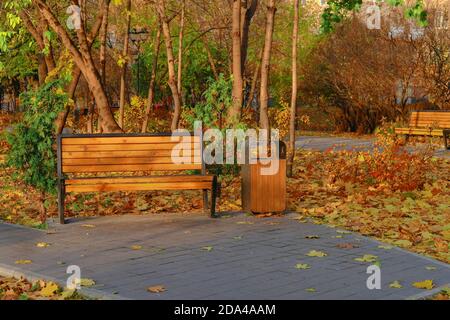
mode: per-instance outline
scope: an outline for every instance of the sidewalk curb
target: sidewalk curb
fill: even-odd
[[[427,290],[426,292],[420,293],[406,298],[405,300],[423,300],[431,297],[438,293],[445,288],[450,288],[450,283],[447,284],[431,290]]]
[[[58,284],[62,287],[65,287],[61,283],[61,281],[55,278],[43,275],[30,271],[26,271],[19,268],[0,263],[0,276],[13,278],[18,279],[22,278],[26,279],[31,282],[34,282],[40,280],[50,281],[54,282]],[[109,294],[97,289],[86,288],[82,288],[76,291],[83,295],[84,295],[91,299],[100,300],[131,300],[119,295],[113,295]]]

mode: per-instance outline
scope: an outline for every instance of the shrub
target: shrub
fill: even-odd
[[[18,173],[16,177],[21,179],[27,184],[39,190],[42,194],[42,200],[45,201],[45,194],[52,194],[56,193],[56,157],[54,148],[55,136],[55,129],[54,124],[59,112],[63,110],[69,101],[62,88],[63,84],[59,79],[48,83],[35,91],[31,91],[22,95],[23,106],[24,110],[23,121],[15,125],[12,132],[7,134],[7,140],[11,148],[7,156],[7,165],[17,169]]]

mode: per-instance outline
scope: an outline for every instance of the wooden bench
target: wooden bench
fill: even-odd
[[[409,127],[407,128],[396,128],[395,133],[399,135],[405,135],[408,139],[410,135],[429,136],[436,136],[444,138],[444,142],[446,149],[449,149],[448,139],[450,135],[450,111],[413,111],[410,116]]]
[[[145,135],[141,134],[131,135],[118,134],[98,135],[63,135],[58,136],[58,208],[60,223],[64,224],[65,198],[66,193],[73,192],[83,193],[96,192],[169,190],[203,190],[204,210],[208,209],[208,191],[211,191],[211,216],[215,217],[216,200],[218,185],[216,176],[206,174],[206,168],[203,158],[203,138],[198,136],[192,137],[189,143],[183,141],[182,146],[190,150],[192,161],[184,161],[188,158],[172,158],[172,151],[182,138],[186,139],[188,135],[178,134],[174,138],[171,134]],[[197,170],[202,173],[191,175],[186,173],[190,170]],[[95,175],[92,177],[81,177],[85,174]],[[139,173],[139,176],[130,175],[130,173]],[[181,152],[180,156],[190,156]],[[156,175],[163,171],[164,175]],[[168,171],[171,175],[165,175]]]

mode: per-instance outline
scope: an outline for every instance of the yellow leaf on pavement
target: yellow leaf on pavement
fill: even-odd
[[[40,242],[36,244],[36,247],[41,248],[45,248],[50,246],[51,245],[45,242]]]
[[[86,287],[91,287],[95,285],[97,283],[94,280],[86,278],[84,278],[80,280],[80,285]]]
[[[166,291],[166,288],[162,285],[156,285],[158,286],[153,286],[148,288],[147,291],[153,293],[162,293]]]
[[[395,280],[395,281],[389,284],[390,289],[391,288],[395,288],[398,289],[403,288],[403,287],[398,280]]]
[[[307,254],[306,254],[307,256],[314,257],[324,257],[328,255],[324,252],[313,250],[312,250]]]
[[[415,287],[421,289],[431,290],[434,286],[433,280],[423,280],[425,281],[418,282],[414,282],[413,285]]]

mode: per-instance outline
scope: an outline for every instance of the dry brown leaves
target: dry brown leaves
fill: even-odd
[[[52,282],[48,282],[41,280],[32,283],[25,279],[19,279],[0,277],[0,300],[82,300],[86,299],[75,291],[65,290],[67,291],[62,290],[58,285]]]

